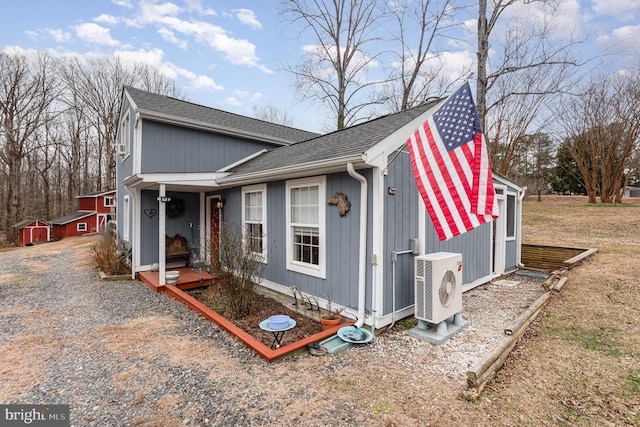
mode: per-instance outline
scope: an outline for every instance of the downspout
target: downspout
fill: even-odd
[[[520,268],[526,267],[522,264],[521,259],[522,232],[522,205],[525,194],[528,187],[523,187],[523,188],[519,195],[518,200],[518,208],[517,212],[518,220],[518,235],[516,244],[517,246],[517,267]]]
[[[365,309],[366,271],[366,242],[367,220],[367,198],[368,186],[366,178],[360,174],[356,172],[352,162],[347,163],[347,173],[353,178],[359,181],[361,185],[360,192],[360,220],[359,259],[359,264],[358,273],[359,277],[358,284],[358,319],[354,327],[358,328],[363,326],[366,312]],[[372,327],[375,329],[375,325]]]

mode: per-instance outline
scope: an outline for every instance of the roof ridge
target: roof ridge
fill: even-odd
[[[198,108],[202,108],[216,111],[222,113],[231,115],[245,119],[249,119],[266,124],[303,132],[315,134],[318,133],[291,126],[284,125],[264,120],[249,116],[236,113],[218,108],[196,103],[196,102],[181,99],[167,95],[160,94],[142,89],[129,85],[124,85],[125,90],[133,89],[140,92],[143,92],[152,96],[160,97],[183,103],[192,105]]]

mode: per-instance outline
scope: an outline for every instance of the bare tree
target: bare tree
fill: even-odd
[[[480,0],[477,41],[477,105],[482,127],[488,140],[490,161],[495,171],[509,176],[513,162],[513,154],[519,150],[517,144],[525,134],[538,131],[541,126],[541,116],[553,99],[570,88],[575,83],[572,78],[578,65],[572,56],[572,51],[577,42],[571,37],[558,37],[554,14],[558,3],[554,0],[531,0],[523,2],[516,0],[490,0],[491,6],[489,10],[487,0]],[[522,8],[521,14],[533,7],[540,7],[543,13],[535,19],[510,19],[501,26],[500,38],[494,35],[494,31],[508,9],[517,5]],[[489,50],[494,52],[490,62]]]
[[[598,192],[603,203],[610,203],[619,200],[625,180],[625,174],[632,172],[635,162],[635,156],[639,148],[640,140],[640,106],[637,101],[639,95],[640,69],[635,71],[603,78],[591,80],[579,96],[572,97],[562,104],[561,124],[571,142],[570,147],[571,154],[579,168],[590,202],[595,203]]]
[[[135,75],[125,67],[117,57],[109,57],[102,59],[94,59],[85,64],[76,59],[69,61],[64,68],[64,77],[75,102],[80,102],[84,107],[88,117],[96,133],[95,147],[98,160],[95,183],[90,190],[103,190],[115,188],[115,168],[116,164],[115,143],[118,126],[122,89],[123,85],[132,85],[136,79]]]
[[[5,229],[8,242],[14,242],[17,236],[10,226],[18,221],[23,213],[21,208],[22,198],[21,190],[23,167],[23,160],[28,157],[34,148],[33,138],[35,134],[45,123],[53,118],[51,109],[60,89],[54,76],[54,60],[46,54],[38,54],[31,60],[23,55],[11,55],[0,52],[0,119],[0,158],[7,166],[7,183]]]
[[[252,108],[253,114],[256,118],[265,121],[291,127],[294,123],[294,118],[285,111],[278,108],[272,105],[254,105]]]
[[[314,98],[329,107],[336,118],[336,128],[340,129],[353,124],[362,119],[362,114],[367,107],[381,103],[369,89],[381,82],[368,79],[368,69],[376,64],[377,55],[371,55],[365,50],[368,44],[375,41],[374,32],[381,17],[376,0],[291,0],[282,2],[284,15],[290,16],[294,23],[302,23],[302,32],[308,31],[312,33],[318,45],[306,46],[306,56],[302,63],[294,67],[285,68],[295,76],[297,89],[303,98]]]
[[[452,85],[468,77],[470,73],[470,68],[462,68],[456,76],[448,76],[443,73],[444,67],[443,52],[438,47],[440,41],[452,38],[450,31],[462,25],[453,19],[459,11],[452,0],[422,0],[418,2],[407,0],[401,0],[388,3],[390,15],[394,24],[392,28],[392,43],[398,47],[390,50],[395,59],[392,63],[392,72],[385,86],[386,96],[392,111],[401,111],[421,104],[431,97],[439,97],[450,91]]]
[[[180,99],[184,99],[186,94],[178,87],[175,81],[162,74],[159,69],[151,65],[144,63],[139,63],[134,66],[133,73],[136,77],[135,86],[139,88],[147,91]]]

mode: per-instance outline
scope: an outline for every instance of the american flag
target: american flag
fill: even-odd
[[[407,140],[413,172],[420,194],[423,199],[440,240],[445,240],[471,230],[498,217],[498,212],[486,145],[481,129],[476,107],[472,98],[469,83],[465,84],[447,99],[437,109]]]

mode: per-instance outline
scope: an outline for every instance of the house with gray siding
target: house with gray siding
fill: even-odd
[[[127,87],[124,87],[117,159],[118,233],[132,251],[133,274],[160,265],[160,276],[169,265],[165,257],[165,237],[179,234],[188,238],[200,259],[215,257],[215,247],[205,243],[216,241],[220,228],[229,223],[242,225],[249,249],[265,264],[263,286],[288,295],[293,284],[302,292],[318,297],[322,307],[330,300],[366,324],[377,329],[414,313],[414,253],[453,252],[463,254],[463,291],[519,268],[523,188],[495,173],[493,178],[499,210],[499,219],[441,243],[438,238],[413,179],[406,142],[410,134],[432,114],[439,101],[379,118],[340,131],[319,135],[238,115]],[[343,206],[327,203],[336,195]]]

